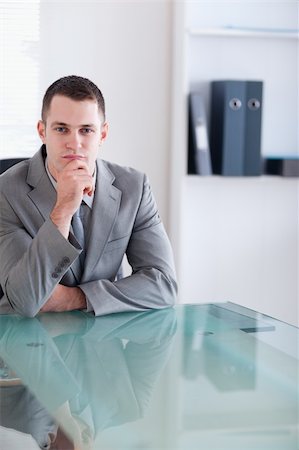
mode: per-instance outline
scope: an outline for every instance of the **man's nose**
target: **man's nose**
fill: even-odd
[[[79,132],[75,131],[70,133],[67,140],[66,145],[67,148],[73,150],[77,150],[81,148],[82,146],[82,140],[80,135]]]

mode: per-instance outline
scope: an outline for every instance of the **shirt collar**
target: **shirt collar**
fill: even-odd
[[[56,181],[51,174],[48,168],[47,158],[46,156],[45,163],[45,168],[48,176],[55,190],[57,190],[57,183]],[[92,195],[93,196],[90,196],[86,194],[83,195],[83,199],[82,200],[92,209],[94,198],[94,191]],[[93,174],[93,178],[94,184],[95,186],[97,171],[97,166],[95,163],[95,170]]]

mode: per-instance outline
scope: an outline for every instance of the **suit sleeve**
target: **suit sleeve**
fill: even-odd
[[[96,316],[117,312],[134,311],[142,311],[150,309],[159,309],[171,306],[174,304],[177,291],[176,278],[172,251],[171,246],[158,212],[157,207],[147,178],[145,175],[142,194],[126,253],[128,261],[132,268],[132,275],[114,282],[106,279],[93,281],[80,285]]]
[[[0,278],[3,294],[0,300],[0,314],[12,312],[31,317],[35,316],[51,294],[53,290],[65,273],[80,253],[76,242],[65,240],[51,220],[47,219],[39,229],[35,236],[32,237],[2,192],[0,198]]]

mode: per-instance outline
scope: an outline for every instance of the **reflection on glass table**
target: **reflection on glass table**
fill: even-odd
[[[31,437],[40,448],[96,450],[201,450],[298,450],[298,329],[266,316],[231,303],[198,305],[181,305],[160,311],[116,314],[96,318],[82,312],[43,314],[32,320],[15,316],[0,316],[0,431],[14,431],[25,438]]]
[[[172,308],[155,313],[136,313],[116,314],[99,318],[79,312],[56,314],[44,314],[35,319],[28,319],[15,316],[0,316],[0,354],[2,361],[1,409],[0,424],[5,427],[15,429],[33,436],[41,448],[49,448],[55,440],[57,432],[57,425],[61,426],[65,433],[75,442],[76,448],[92,448],[100,430],[142,417],[149,401],[154,384],[170,352],[170,346],[176,327],[176,315]]]

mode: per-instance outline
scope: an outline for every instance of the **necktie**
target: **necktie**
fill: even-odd
[[[84,262],[85,256],[85,240],[83,222],[83,204],[81,204],[80,208],[77,210],[73,216],[72,221],[72,225],[74,234],[76,238],[83,250],[80,255],[79,260],[80,258],[81,269],[83,269]]]

